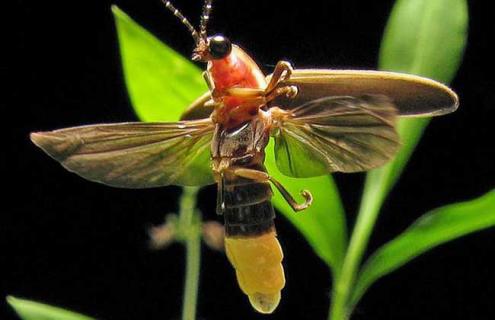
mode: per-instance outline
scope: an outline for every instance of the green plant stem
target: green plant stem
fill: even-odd
[[[352,310],[349,309],[348,302],[349,298],[356,276],[361,260],[382,205],[389,186],[384,183],[376,183],[384,180],[383,176],[388,174],[388,169],[385,167],[373,171],[368,174],[365,184],[362,201],[356,223],[353,230],[349,244],[340,273],[333,288],[332,298],[332,302],[329,314],[329,320],[344,320],[348,319]]]
[[[200,227],[200,218],[196,209],[196,196],[199,188],[193,187],[184,187],[182,196],[180,202],[179,224],[184,236],[184,241],[186,248],[186,269],[184,290],[182,320],[196,320],[196,311],[200,269],[201,248]]]

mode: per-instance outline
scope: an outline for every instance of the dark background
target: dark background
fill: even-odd
[[[34,130],[46,130],[84,124],[135,120],[125,91],[110,4],[115,3],[161,39],[185,55],[189,55],[193,43],[186,31],[158,1],[18,1],[12,10],[3,11],[14,18],[5,29],[1,73],[7,72],[8,80],[2,95],[3,126],[7,127],[2,144],[2,209],[0,215],[0,297],[10,294],[66,307],[102,319],[180,319],[184,260],[182,247],[177,244],[158,252],[148,250],[146,229],[162,221],[164,214],[175,211],[180,188],[172,187],[150,190],[122,190],[91,183],[67,172],[30,143],[28,133]],[[464,62],[452,86],[460,94],[461,106],[456,113],[436,119],[432,122],[400,182],[392,192],[375,229],[369,252],[402,231],[423,212],[445,204],[479,197],[495,185],[493,120],[495,116],[495,83],[488,71],[493,59],[488,45],[493,39],[493,16],[489,26],[482,13],[489,12],[488,1],[470,1],[470,34]],[[217,0],[211,23],[212,31],[224,33],[247,50],[268,72],[279,59],[288,59],[296,67],[375,68],[381,34],[393,1],[316,1],[292,2],[279,0],[263,1],[233,1]],[[491,229],[460,239],[429,252],[374,285],[358,306],[354,319],[493,319],[495,315],[495,263],[492,258],[495,248],[495,231]],[[224,255],[204,247],[198,309],[199,319],[326,319],[331,284],[327,269],[300,235],[282,216],[276,221],[286,256],[284,262],[288,282],[276,314],[264,317],[255,313],[237,286],[233,271]],[[351,225],[354,220],[364,175],[336,175]],[[200,195],[200,207],[207,219],[214,219],[214,188],[205,188]],[[199,16],[200,1],[177,1],[176,5],[192,20]],[[0,320],[17,318],[0,299]]]

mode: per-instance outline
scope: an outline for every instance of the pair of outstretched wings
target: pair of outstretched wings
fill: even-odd
[[[289,111],[290,115],[278,118],[275,114],[273,132],[277,165],[284,174],[295,177],[309,177],[322,175],[337,171],[351,172],[368,170],[383,164],[395,155],[400,143],[394,126],[398,115],[436,115],[451,112],[457,107],[457,97],[450,89],[433,81],[418,77],[392,73],[363,71],[313,70],[296,70],[289,79],[280,85],[297,85],[299,92],[295,100],[277,99],[273,104]],[[200,186],[214,183],[210,165],[210,144],[215,126],[209,118],[171,123],[126,123],[83,126],[47,132],[31,133],[32,141],[69,170],[87,179],[113,186],[128,188],[144,188],[171,185]],[[185,114],[186,119],[207,116],[208,112],[203,105],[209,95],[205,95]]]

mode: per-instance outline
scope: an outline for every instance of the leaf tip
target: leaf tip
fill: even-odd
[[[114,15],[118,15],[123,13],[123,12],[116,4],[112,4],[111,6],[111,10]]]
[[[12,306],[15,305],[18,300],[17,298],[11,295],[7,295],[9,296],[6,296],[6,300],[8,304]]]
[[[111,6],[111,10],[114,17],[116,21],[130,19],[130,17],[119,7],[115,4],[112,4]]]
[[[11,295],[7,295],[5,299],[8,305],[16,311],[16,312],[20,310],[22,307],[24,300],[17,297]]]

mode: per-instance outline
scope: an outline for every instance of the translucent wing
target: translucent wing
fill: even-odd
[[[39,147],[69,170],[89,180],[116,187],[129,188],[148,188],[168,185],[199,186],[214,183],[210,166],[210,143],[212,138],[214,126],[210,120],[200,120],[171,123],[126,123],[93,125],[69,128],[54,131],[31,133],[31,140]]]
[[[279,97],[273,102],[274,106],[290,109],[319,98],[333,96],[383,95],[389,97],[396,107],[399,115],[412,117],[425,116],[436,116],[445,114],[455,111],[458,106],[458,97],[450,88],[436,81],[423,77],[401,73],[377,71],[359,70],[306,69],[295,69],[288,80],[282,81],[280,85],[296,85],[299,93],[294,99],[288,99],[284,97]]]
[[[320,98],[290,110],[277,112],[272,108],[272,115],[274,122],[274,128],[272,134],[275,140],[275,154],[277,165],[283,174],[294,177],[310,177],[324,175],[335,171],[348,172],[364,171],[380,166],[392,158],[399,148],[399,138],[394,128],[397,115],[397,110],[390,100],[384,96],[370,95],[357,98],[345,96]]]

